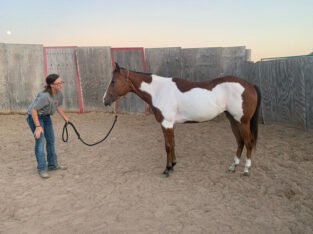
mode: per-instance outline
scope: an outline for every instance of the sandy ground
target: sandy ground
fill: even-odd
[[[225,173],[235,154],[236,142],[224,115],[208,123],[177,125],[175,130],[176,138],[177,165],[174,172],[167,178],[162,178],[161,174],[165,167],[166,158],[161,128],[152,116],[121,114],[115,128],[107,141],[94,147],[87,147],[80,143],[72,130],[69,131],[69,143],[62,143],[61,136],[63,122],[58,115],[53,116],[59,162],[68,166],[68,171],[52,171],[49,179],[42,179],[37,175],[35,157],[33,151],[33,138],[23,115],[0,115],[0,151],[0,233],[67,233],[226,233],[313,233],[313,132],[307,132],[279,125],[260,125],[258,148],[252,160],[251,176],[247,177],[240,176],[244,166],[244,159],[234,174]],[[86,141],[94,142],[103,137],[112,123],[114,116],[108,113],[90,113],[82,114],[68,113],[70,118]]]

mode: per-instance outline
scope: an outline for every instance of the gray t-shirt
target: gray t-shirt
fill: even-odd
[[[63,101],[63,95],[61,91],[57,91],[57,92],[55,96],[51,96],[48,92],[46,92],[40,91],[37,96],[33,102],[28,108],[28,109],[27,113],[31,115],[31,109],[34,107],[36,109],[39,116],[53,115],[55,112],[58,106],[62,105]]]

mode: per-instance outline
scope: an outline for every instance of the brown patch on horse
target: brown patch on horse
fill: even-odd
[[[176,163],[176,159],[175,152],[174,148],[175,148],[174,129],[169,129],[165,128],[162,126],[165,142],[165,149],[167,153],[167,164],[166,169],[163,173],[163,174],[168,175],[169,170],[172,170]]]
[[[245,86],[244,85],[245,89],[242,95],[243,101],[243,102],[242,106],[244,115],[242,116],[241,121],[243,123],[248,123],[252,117],[256,110],[257,106],[257,93],[254,87],[254,86],[249,84],[249,86]],[[251,101],[252,100],[254,101]]]
[[[160,123],[163,121],[164,117],[161,112],[157,107],[154,107],[151,103],[150,105],[152,110],[155,116],[156,120]]]
[[[216,78],[209,81],[197,82],[193,82],[179,78],[172,78],[173,82],[175,82],[177,87],[181,92],[185,92],[189,91],[194,88],[201,88],[209,90],[211,90],[218,85],[222,83],[229,82],[234,82],[239,83],[244,87],[248,86],[252,86],[253,87],[250,83],[240,78],[233,76],[226,76],[224,77]]]
[[[179,78],[172,78],[173,82],[175,82],[178,89],[183,93],[188,91],[194,88],[201,88],[208,89],[209,81],[201,82],[193,82]]]
[[[151,74],[143,73],[139,72],[129,71],[123,68],[121,68],[120,72],[125,78],[131,80],[131,81],[135,87],[139,88],[142,82],[148,83],[151,83],[152,81],[152,79]],[[136,78],[131,79],[132,76],[135,76]]]
[[[124,70],[124,68],[121,69],[122,73],[122,74],[128,82],[129,83],[130,91],[135,93],[144,100],[150,105],[152,105],[152,99],[151,95],[147,93],[140,90],[139,91],[139,86],[140,88],[142,82],[149,83],[153,82],[152,81],[152,78],[150,74],[143,73]],[[135,76],[135,78],[132,77]]]
[[[237,150],[236,154],[238,158],[240,158],[244,147],[244,140],[241,135],[239,127],[240,123],[237,122],[229,112],[225,111],[225,114],[229,121],[231,126],[232,131],[235,136],[237,143]]]

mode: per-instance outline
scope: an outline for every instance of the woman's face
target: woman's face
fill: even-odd
[[[62,86],[63,82],[61,78],[60,77],[56,79],[53,84],[50,85],[53,89],[58,91],[62,90]]]

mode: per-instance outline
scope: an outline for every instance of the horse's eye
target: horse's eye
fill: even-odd
[[[111,82],[111,85],[114,85],[115,81],[113,79]]]

